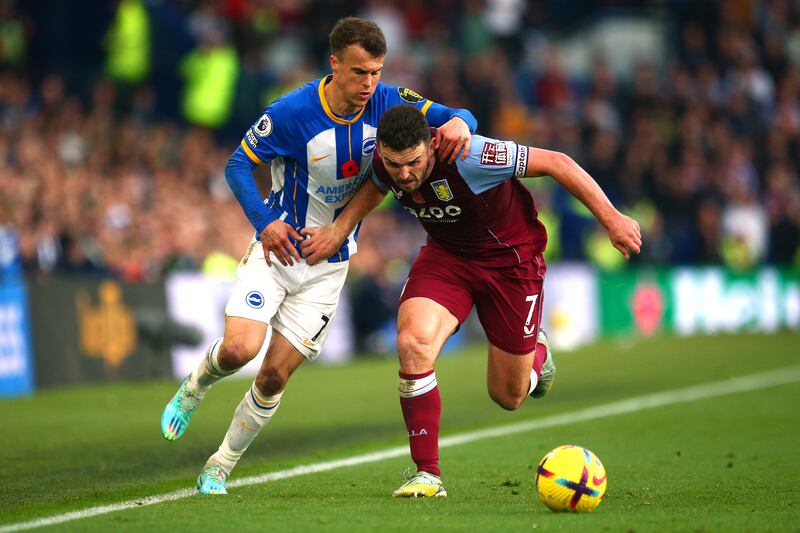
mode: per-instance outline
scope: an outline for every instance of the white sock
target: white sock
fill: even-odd
[[[218,360],[218,355],[222,340],[222,336],[211,343],[204,356],[198,365],[190,375],[188,385],[189,389],[197,396],[202,398],[215,382],[238,371],[238,369],[227,371],[220,368]]]
[[[209,462],[217,464],[231,472],[245,451],[255,438],[260,430],[269,422],[281,403],[282,392],[273,396],[263,396],[257,389],[254,383],[236,409],[230,426],[218,451],[209,458]]]
[[[528,394],[530,395],[538,384],[538,377],[534,369],[532,367],[530,374],[530,379],[531,381]]]

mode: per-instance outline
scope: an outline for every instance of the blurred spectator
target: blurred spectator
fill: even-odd
[[[800,259],[800,186],[797,176],[792,174],[789,166],[784,163],[776,163],[768,170],[766,186],[765,203],[769,225],[769,248],[766,256],[770,262],[781,264],[790,264]]]
[[[114,80],[128,84],[136,84],[143,81],[148,77],[150,69],[150,46],[151,40],[149,19],[142,0],[121,0],[114,19],[106,37],[107,56],[106,63],[106,73]]]
[[[459,38],[460,50],[464,53],[467,60],[473,57],[480,55],[490,48],[492,44],[492,36],[484,15],[484,0],[467,0],[459,22]]]
[[[55,272],[114,275],[129,280],[156,279],[174,269],[199,269],[216,276],[230,276],[252,232],[225,183],[222,168],[253,116],[269,102],[328,69],[327,33],[336,18],[358,12],[379,22],[390,43],[385,80],[413,88],[430,99],[474,111],[481,134],[565,152],[590,171],[612,198],[641,222],[645,244],[636,262],[654,264],[697,263],[750,267],[766,262],[800,267],[800,4],[783,0],[668,2],[660,13],[667,14],[666,61],[637,63],[628,77],[615,72],[599,50],[585,73],[568,69],[559,37],[610,3],[505,0],[321,1],[255,0],[89,1],[79,10],[59,0],[31,2],[0,1],[0,224],[4,251],[13,232],[23,269],[40,276]],[[352,259],[353,292],[356,309],[358,336],[373,349],[380,344],[380,328],[391,316],[408,266],[424,237],[390,199],[383,211],[370,215],[360,234],[360,252]],[[551,230],[548,259],[589,260],[608,268],[623,266],[606,252],[592,218],[562,190],[545,179],[535,181],[536,204]],[[263,190],[268,184],[268,169],[260,169],[256,181]],[[613,6],[641,9],[641,2],[614,0]]]
[[[219,128],[225,126],[231,115],[236,86],[239,74],[239,60],[236,51],[227,40],[227,28],[223,21],[212,12],[212,2],[207,2],[191,21],[190,27],[198,38],[198,45],[181,61],[180,70],[184,80],[183,99],[182,105],[184,116],[189,123],[212,128]]]
[[[21,67],[24,63],[27,47],[24,23],[22,17],[16,12],[14,0],[2,0],[0,3],[0,65],[7,67]]]
[[[763,205],[759,204],[751,187],[743,180],[732,177],[726,191],[728,201],[722,211],[722,233],[723,257],[728,265],[740,269],[747,269],[761,261],[766,254],[768,233],[767,218]]]
[[[554,48],[549,50],[546,55],[544,68],[534,86],[534,102],[539,106],[548,110],[561,110],[568,106],[573,100],[572,90],[563,63],[563,59],[558,51]]]

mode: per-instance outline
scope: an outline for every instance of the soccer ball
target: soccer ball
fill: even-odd
[[[547,507],[554,511],[591,512],[597,507],[604,496],[607,483],[605,470],[599,459],[590,451],[579,446],[565,445],[554,449],[544,456],[538,465],[535,482],[540,498]]]

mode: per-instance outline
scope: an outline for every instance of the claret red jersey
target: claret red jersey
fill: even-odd
[[[373,159],[373,181],[383,190],[390,190],[406,210],[418,219],[428,234],[428,240],[443,247],[455,255],[464,257],[486,266],[508,266],[529,261],[544,251],[547,239],[545,228],[538,219],[533,197],[518,179],[526,174],[528,148],[509,141],[500,141],[473,134],[468,157],[463,161],[459,158],[452,164],[437,160],[428,179],[413,193],[404,192],[395,184],[376,153]]]

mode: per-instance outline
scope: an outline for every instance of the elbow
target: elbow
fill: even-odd
[[[548,174],[560,182],[561,177],[572,175],[579,166],[578,165],[571,156],[561,152],[553,152],[552,160],[548,166],[550,167]]]
[[[248,168],[248,169],[252,168],[252,163],[251,165],[248,157],[242,152],[240,148],[236,148],[238,149],[232,153],[227,162],[225,167],[225,171],[226,175],[231,172],[235,172],[240,169]]]
[[[227,182],[234,191],[238,190],[242,177],[251,177],[254,166],[244,154],[240,154],[238,149],[231,156],[228,160],[224,170],[224,174]]]
[[[553,166],[560,170],[565,170],[577,166],[577,164],[572,157],[562,152],[555,152],[554,161]]]
[[[231,157],[228,161],[225,167],[224,172],[225,178],[230,188],[235,190],[235,186],[237,182],[236,177],[238,163]]]
[[[462,119],[467,125],[471,133],[475,133],[477,129],[477,120],[473,114],[469,110],[465,109],[458,109],[454,115],[454,116]]]
[[[571,170],[575,168],[577,164],[570,156],[562,152],[536,149],[531,149],[532,151],[529,157],[528,168],[528,176],[550,176],[559,181],[561,177],[569,174]]]

